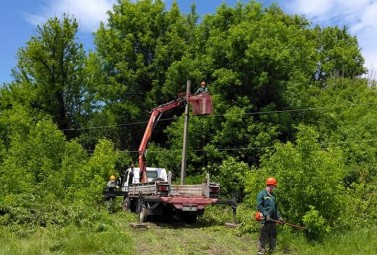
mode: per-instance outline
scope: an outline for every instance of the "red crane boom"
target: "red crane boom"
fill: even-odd
[[[156,125],[162,114],[163,113],[167,111],[183,104],[183,103],[187,101],[183,98],[179,98],[177,99],[169,102],[162,105],[158,106],[152,110],[146,129],[140,145],[138,151],[139,156],[138,156],[140,172],[140,182],[144,183],[147,182],[146,169],[146,153],[149,141],[151,137],[153,131]]]
[[[212,113],[212,99],[210,93],[203,93],[198,95],[194,95],[188,94],[188,99],[185,93],[181,93],[177,99],[161,105],[154,108],[151,113],[145,132],[138,150],[138,157],[140,173],[140,183],[147,183],[146,168],[146,154],[148,145],[153,131],[158,121],[163,113],[174,108],[179,106],[185,103],[191,102],[193,106],[193,115],[206,115]]]

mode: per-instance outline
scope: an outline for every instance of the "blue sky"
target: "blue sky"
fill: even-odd
[[[41,24],[49,18],[55,16],[61,17],[63,13],[73,14],[78,20],[80,27],[78,35],[78,39],[84,46],[87,51],[93,47],[92,40],[92,34],[98,27],[99,22],[107,19],[106,11],[111,9],[116,0],[2,0],[2,5],[0,9],[0,85],[12,81],[11,70],[17,63],[17,52],[20,47],[24,47],[31,36],[35,34],[37,24]],[[377,0],[275,0],[286,13],[303,15],[313,23],[323,26],[347,26],[351,34],[357,37],[364,57],[366,60],[365,67],[369,69],[369,78],[376,78],[377,58],[377,49],[375,45],[377,40]],[[216,12],[217,8],[223,1],[232,7],[237,1],[245,3],[250,0],[177,0],[182,12],[189,12],[192,1],[196,3],[198,13],[202,15]],[[266,7],[274,0],[260,0]],[[166,5],[169,9],[173,0],[166,0]]]

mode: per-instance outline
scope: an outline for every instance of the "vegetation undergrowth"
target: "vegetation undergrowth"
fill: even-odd
[[[237,227],[227,227],[225,223],[231,223],[233,219],[232,210],[229,206],[214,206],[208,207],[204,215],[194,224],[186,224],[178,220],[173,220],[169,222],[151,221],[146,223],[148,228],[138,229],[132,228],[129,224],[137,222],[137,215],[130,212],[123,212],[120,207],[116,207],[115,213],[110,214],[106,212],[104,207],[99,211],[97,217],[82,219],[85,224],[70,223],[65,225],[50,224],[44,227],[38,226],[29,227],[25,225],[9,225],[0,227],[0,240],[2,244],[0,248],[0,253],[5,255],[54,254],[122,254],[131,255],[152,253],[157,254],[164,254],[168,251],[172,254],[251,254],[255,252],[258,235],[259,225],[253,218],[252,211],[244,204],[239,204],[237,212]],[[349,230],[342,232],[336,232],[329,234],[321,241],[309,241],[303,231],[296,230],[288,226],[280,226],[278,228],[278,242],[276,254],[306,255],[317,254],[353,254],[374,255],[377,242],[377,229],[370,229]],[[94,212],[89,207],[88,211]],[[82,217],[87,217],[83,213]]]
[[[376,80],[364,78],[368,73],[356,38],[345,28],[316,26],[301,15],[285,14],[275,3],[266,8],[254,0],[232,7],[223,2],[214,13],[199,17],[193,4],[190,14],[183,14],[175,1],[169,9],[162,0],[119,0],[108,13],[108,22],[102,23],[94,33],[94,50],[87,55],[78,40],[79,22],[72,16],[53,17],[37,27],[34,35],[17,53],[18,63],[12,71],[13,81],[0,87],[0,254],[7,254],[167,254],[253,254],[260,225],[253,220],[256,194],[264,188],[266,177],[273,176],[279,181],[276,196],[280,213],[286,221],[301,225],[309,229],[304,232],[279,225],[278,254],[375,254],[375,224],[377,216],[377,91]],[[221,183],[221,197],[234,196],[239,203],[235,228],[225,228],[224,224],[233,220],[230,206],[213,206],[194,224],[148,223],[149,229],[131,229],[129,223],[136,222],[136,215],[121,211],[120,197],[111,215],[105,209],[103,191],[109,176],[121,177],[125,171],[140,156],[139,147],[151,109],[169,102],[187,89],[188,80],[195,86],[204,80],[208,83],[213,113],[205,116],[192,115],[188,129],[186,183],[202,183],[204,175],[210,174],[211,181]],[[173,182],[178,182],[180,174],[185,120],[182,106],[168,112],[146,132],[154,132],[146,144],[148,150],[147,165],[164,168],[172,172]]]

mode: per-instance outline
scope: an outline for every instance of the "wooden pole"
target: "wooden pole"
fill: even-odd
[[[191,81],[187,79],[186,98],[184,125],[183,144],[182,154],[181,173],[181,184],[182,186],[185,182],[185,175],[187,164],[186,160],[187,150],[187,140],[188,132],[189,112],[189,100],[191,85]]]

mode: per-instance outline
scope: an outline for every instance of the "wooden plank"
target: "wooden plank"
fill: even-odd
[[[203,191],[202,189],[202,185],[171,185],[171,193],[173,196],[176,195],[197,196],[202,196]]]
[[[241,226],[241,224],[229,223],[225,223],[225,226],[228,227],[232,228],[236,228]]]
[[[140,192],[143,195],[155,195],[157,191],[156,192],[156,187],[155,183],[151,184],[147,183],[148,184],[133,185],[129,187],[129,196],[138,196]]]
[[[143,223],[130,223],[130,227],[140,229],[148,229],[149,227],[149,226]]]

